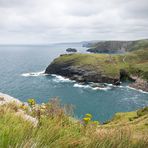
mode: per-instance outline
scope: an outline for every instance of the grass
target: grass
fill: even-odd
[[[139,48],[144,49],[148,47],[148,39],[145,39],[136,41],[135,42],[130,49],[130,51],[133,51],[137,50],[141,49]]]
[[[49,103],[31,108],[27,106],[28,109],[23,111],[31,115],[39,120],[39,124],[36,126],[33,125],[32,122],[24,120],[22,117],[16,114],[20,109],[20,107],[10,104],[0,106],[0,147],[5,148],[11,148],[9,147],[18,148],[22,147],[25,148],[32,148],[30,147],[39,148],[44,148],[48,147],[61,148],[111,148],[115,147],[124,148],[144,148],[148,146],[147,129],[147,121],[148,117],[147,109],[143,109],[139,110],[137,116],[137,112],[121,113],[116,114],[114,118],[107,124],[102,125],[98,125],[92,121],[88,121],[87,125],[83,124],[79,121],[64,113],[65,109],[59,104],[58,100],[53,100],[49,102]],[[86,114],[87,118],[91,116],[90,114]],[[133,118],[134,118],[131,122],[128,118]],[[40,115],[38,115],[38,108],[40,112]],[[140,131],[143,131],[142,135]]]

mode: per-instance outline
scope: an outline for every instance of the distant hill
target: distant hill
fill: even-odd
[[[138,50],[139,49],[143,49],[148,47],[148,39],[143,39],[143,40],[127,41],[105,41],[93,42],[89,42],[82,45],[85,47],[91,48],[86,51],[90,52],[97,53],[124,53],[130,51]]]

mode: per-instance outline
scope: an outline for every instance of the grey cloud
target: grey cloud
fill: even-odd
[[[0,43],[39,43],[60,42],[79,41],[86,40],[90,40],[129,39],[133,39],[144,38],[148,37],[148,1],[146,0],[90,0],[39,0],[0,0]]]

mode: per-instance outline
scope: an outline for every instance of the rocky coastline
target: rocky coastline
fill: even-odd
[[[66,55],[62,55],[54,60],[46,69],[45,72],[47,74],[55,74],[63,76],[72,80],[74,80],[78,82],[79,83],[87,83],[91,82],[98,83],[107,83],[115,85],[120,85],[121,82],[124,82],[128,80],[130,82],[132,82],[128,85],[133,88],[142,90],[148,92],[148,84],[147,80],[145,80],[139,77],[134,77],[125,69],[127,68],[120,69],[122,68],[116,69],[117,64],[116,66],[112,60],[110,65],[105,69],[103,69],[106,64],[105,62],[103,66],[99,66],[103,64],[102,63],[96,64],[98,65],[93,65],[92,62],[96,57],[93,56],[100,56],[98,55],[91,55],[75,54],[64,54]],[[111,72],[117,71],[114,75],[105,73],[103,70],[109,69],[109,67]],[[88,56],[92,56],[92,57],[91,61],[89,58],[91,58]],[[88,58],[90,61],[90,65],[88,62]],[[103,61],[104,63],[104,58],[101,62]],[[85,59],[86,61],[86,62],[84,61]],[[84,64],[86,64],[87,62],[87,65]]]
[[[77,82],[86,83],[92,82],[97,83],[110,83],[116,85],[118,85],[120,82],[120,77],[111,77],[101,74],[101,70],[99,74],[98,71],[93,70],[95,71],[93,71],[82,67],[73,66],[71,62],[69,63],[63,63],[59,64],[55,63],[52,63],[46,68],[45,73],[48,74],[55,74],[63,76],[69,78],[69,79],[77,81]]]
[[[138,89],[143,91],[148,92],[148,82],[147,81],[140,78],[138,78],[134,81],[136,82],[131,83],[129,86],[133,88]]]
[[[121,81],[124,82],[124,80],[121,80],[121,77],[115,78],[114,78],[99,74],[95,71],[89,71],[82,69],[78,67],[63,65],[57,65],[56,64],[48,66],[45,72],[47,74],[55,74],[63,76],[72,80],[74,80],[79,83],[87,83],[91,82],[98,83],[107,83],[115,85],[120,85]],[[147,92],[148,92],[148,83],[147,81],[137,77],[136,79],[132,79],[134,78],[129,76],[129,78],[131,82],[129,85],[130,87]]]

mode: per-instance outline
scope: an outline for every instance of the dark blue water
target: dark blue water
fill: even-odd
[[[60,77],[50,76],[45,76],[41,74],[36,73],[32,77],[29,73],[33,72],[39,72],[44,70],[54,58],[59,56],[61,53],[65,53],[65,49],[69,47],[77,48],[81,52],[85,52],[86,49],[81,47],[81,44],[57,44],[59,45],[39,46],[0,46],[0,92],[6,93],[15,97],[25,102],[29,98],[36,98],[38,103],[47,102],[50,98],[58,96],[62,101],[62,103],[73,104],[75,107],[75,116],[81,118],[85,113],[89,113],[93,114],[94,118],[100,121],[105,121],[112,117],[115,112],[126,111],[131,111],[144,106],[148,105],[148,94],[139,91],[133,90],[125,86],[121,87],[116,87],[108,86],[107,88],[100,90],[95,90],[88,86],[83,86],[76,84],[78,83],[68,81]]]

